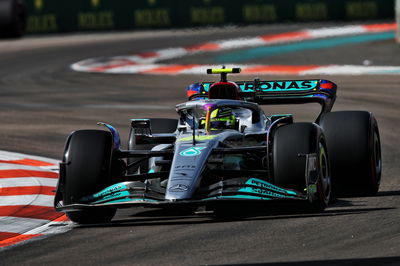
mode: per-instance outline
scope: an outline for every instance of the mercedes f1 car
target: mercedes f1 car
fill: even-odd
[[[378,192],[382,167],[378,126],[372,113],[364,111],[347,111],[331,112],[336,96],[337,85],[327,80],[295,80],[273,81],[252,80],[231,82],[227,80],[227,73],[240,73],[240,68],[207,69],[208,74],[221,74],[220,82],[199,82],[187,87],[188,101],[176,106],[179,119],[132,119],[127,151],[121,148],[119,132],[109,124],[101,123],[108,130],[77,130],[68,137],[60,169],[60,176],[55,199],[55,210],[66,212],[69,218],[76,223],[94,223],[111,221],[117,208],[140,206],[161,208],[174,207],[180,208],[204,206],[213,210],[220,210],[227,206],[231,208],[243,203],[250,204],[273,202],[301,202],[310,211],[318,212],[324,210],[334,195],[374,195]],[[266,115],[259,105],[268,104],[295,104],[316,102],[321,104],[321,110],[315,122],[297,124],[291,114]]]

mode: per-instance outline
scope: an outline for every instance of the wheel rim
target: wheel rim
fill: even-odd
[[[329,202],[331,191],[331,180],[328,161],[324,145],[320,141],[319,146],[319,156],[320,176],[320,180],[321,188],[323,196],[323,200],[327,203]]]
[[[379,136],[376,130],[374,132],[374,144],[372,156],[373,156],[372,160],[373,160],[375,175],[375,182],[377,186],[379,186],[382,167],[381,151],[380,142]]]

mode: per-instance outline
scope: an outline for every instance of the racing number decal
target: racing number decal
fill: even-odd
[[[201,154],[201,150],[205,149],[207,147],[193,147],[186,149],[180,152],[179,154],[182,156],[196,156]]]

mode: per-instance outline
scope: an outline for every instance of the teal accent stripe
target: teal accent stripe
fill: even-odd
[[[298,194],[293,191],[278,187],[266,181],[256,178],[251,178],[245,183],[248,185],[254,186],[258,187],[260,191],[252,187],[246,187],[239,190],[240,191],[253,193],[264,194],[273,197],[292,197],[292,196],[288,196],[284,194],[294,195],[293,196],[298,196]],[[276,193],[281,193],[284,195],[280,195]]]
[[[395,38],[395,32],[386,32],[383,33],[364,35],[341,37],[327,39],[307,41],[300,42],[291,44],[259,47],[240,51],[218,56],[216,58],[216,62],[221,63],[241,62],[256,59],[265,58],[273,56],[301,51],[309,50],[322,49],[345,45],[384,40],[393,39]]]
[[[105,202],[104,204],[114,203],[129,202],[133,203],[138,202],[142,203],[145,202],[157,202],[157,200],[137,198],[125,198],[121,199],[118,199],[110,201]],[[98,203],[100,202],[95,202]]]
[[[368,73],[370,74],[400,74],[400,69],[398,70],[384,70],[372,71]]]
[[[108,187],[104,189],[99,192],[89,196],[83,197],[78,201],[82,203],[95,201],[94,202],[102,201],[125,195],[129,195],[129,193],[127,190],[127,186],[122,182],[121,182]]]
[[[132,199],[126,198],[124,199],[120,199],[107,202],[106,203],[106,204],[111,203],[119,203],[132,201]]]
[[[125,197],[130,195],[129,191],[120,191],[122,192],[117,192],[111,195],[106,196],[101,199],[95,201],[92,203],[98,203],[107,202],[114,199],[118,199],[122,197]]]

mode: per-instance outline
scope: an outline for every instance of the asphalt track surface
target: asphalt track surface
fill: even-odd
[[[346,76],[312,77],[331,79],[339,85],[338,98],[334,110],[370,110],[376,115],[380,128],[383,156],[383,172],[381,189],[376,197],[340,199],[323,213],[314,215],[287,213],[268,213],[244,218],[220,219],[205,215],[191,215],[181,216],[156,210],[142,209],[126,209],[118,212],[111,225],[78,226],[67,233],[35,241],[0,252],[0,265],[69,265],[73,264],[106,265],[158,265],[254,264],[351,265],[357,264],[400,265],[400,153],[399,149],[400,123],[400,76],[387,76]],[[69,69],[70,64],[86,58],[144,52],[154,49],[195,44],[209,40],[291,31],[303,28],[324,25],[307,25],[259,26],[170,32],[66,35],[61,37],[28,37],[21,40],[0,42],[0,149],[57,158],[61,158],[65,139],[70,132],[77,129],[96,128],[96,121],[110,122],[120,130],[122,138],[126,142],[130,118],[159,117],[175,117],[174,104],[185,101],[184,89],[188,83],[213,78],[204,76],[113,75],[77,73]],[[400,47],[390,40],[306,52],[266,58],[265,64],[305,64],[332,63],[361,64],[365,58],[380,65],[400,65]],[[313,109],[300,108],[297,114],[306,119],[311,118]],[[267,112],[288,112],[282,109],[266,108]],[[192,56],[191,60],[206,60],[201,56]],[[277,77],[260,76],[264,79],[277,79]],[[241,76],[237,79],[249,79],[254,77]],[[214,56],[207,55],[211,64]]]

